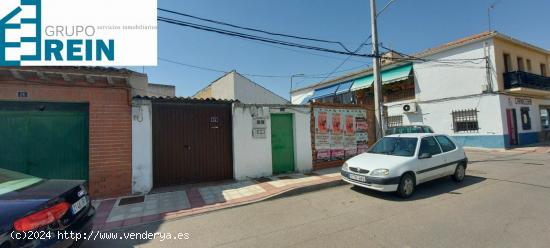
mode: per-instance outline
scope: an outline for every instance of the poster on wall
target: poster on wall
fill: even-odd
[[[366,112],[362,111],[358,111],[355,116],[356,128],[356,134],[357,154],[360,154],[367,151],[368,147],[368,136],[367,129],[368,131],[368,126],[366,118]]]
[[[329,161],[340,160],[354,156],[367,150],[368,136],[367,132],[368,126],[366,118],[366,110],[357,109],[329,108],[314,108],[313,112],[315,124],[314,142],[316,154],[316,161]]]
[[[328,111],[325,109],[317,109],[317,107],[314,111],[315,127],[315,146],[317,154],[316,160],[323,161],[330,160],[330,143],[329,139],[330,139],[328,127],[329,127],[328,118]]]
[[[342,124],[342,110],[338,109],[334,109],[336,110],[331,111],[331,126],[330,135],[331,137],[330,142],[331,156],[331,160],[338,160],[344,158],[344,148],[343,137],[344,139]]]
[[[355,156],[357,153],[357,146],[355,134],[355,110],[346,110],[344,115],[345,121],[345,139],[344,143],[345,157],[348,158]]]

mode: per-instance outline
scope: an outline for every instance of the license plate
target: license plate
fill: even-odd
[[[87,206],[88,202],[87,197],[82,197],[82,198],[78,200],[78,201],[73,204],[72,203],[71,210],[74,215],[75,214],[82,210],[83,208]]]
[[[353,180],[364,182],[366,182],[366,177],[364,176],[352,174],[349,174],[349,178]]]

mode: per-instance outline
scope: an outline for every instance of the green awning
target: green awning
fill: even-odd
[[[409,77],[411,73],[412,68],[412,64],[409,64],[394,68],[386,71],[382,71],[382,81],[384,84],[388,84],[393,82],[400,81]]]
[[[389,84],[395,82],[400,81],[409,77],[411,73],[412,69],[412,64],[408,64],[401,66],[397,67],[387,70],[382,70],[381,75],[383,84]],[[354,80],[353,86],[351,88],[352,92],[353,91],[369,87],[373,84],[374,78],[372,74],[365,76]]]
[[[372,74],[371,75],[365,76],[354,80],[353,84],[350,90],[353,91],[369,87],[373,84],[374,80],[374,78]]]

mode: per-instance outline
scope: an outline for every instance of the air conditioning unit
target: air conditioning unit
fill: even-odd
[[[417,107],[416,103],[411,103],[407,104],[403,104],[402,107],[403,113],[416,113],[417,111]]]

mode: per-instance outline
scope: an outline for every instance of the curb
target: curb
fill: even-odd
[[[340,186],[348,184],[348,183],[340,179],[340,180],[331,181],[318,184],[301,187],[293,188],[289,189],[278,194],[272,195],[272,196],[265,199],[263,200],[268,201],[295,196],[303,194],[322,190],[329,188]]]

